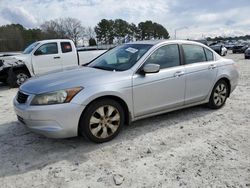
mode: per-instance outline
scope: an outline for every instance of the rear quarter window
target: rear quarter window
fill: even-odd
[[[71,42],[61,42],[61,47],[62,53],[65,53],[72,52],[72,47],[70,43]]]
[[[206,55],[207,61],[213,61],[214,60],[213,53],[213,52],[206,48],[204,48],[205,53]]]

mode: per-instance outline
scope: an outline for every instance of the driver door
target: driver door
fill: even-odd
[[[58,46],[57,42],[53,42],[51,43],[47,43],[40,46],[34,53],[32,57],[32,62],[34,70],[34,73],[37,75],[46,73],[52,71],[61,71],[63,70],[62,65],[60,58],[61,58],[58,50]]]

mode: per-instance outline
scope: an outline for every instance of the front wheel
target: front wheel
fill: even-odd
[[[11,70],[10,72],[9,70],[9,74],[7,79],[7,83],[12,87],[19,87],[21,85],[30,77],[28,73],[26,72],[28,71],[22,70],[14,70],[16,71]]]
[[[116,136],[117,136],[121,128],[124,124],[124,111],[120,104],[117,102],[113,100],[109,99],[105,99],[101,100],[95,101],[94,102],[87,106],[87,107],[82,116],[80,120],[79,129],[80,133],[92,141],[98,143],[106,142],[111,140]]]
[[[225,103],[229,93],[229,88],[227,82],[223,80],[219,80],[215,85],[212,91],[209,101],[208,105],[210,108],[217,109],[221,108]]]

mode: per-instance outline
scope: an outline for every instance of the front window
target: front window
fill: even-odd
[[[123,45],[115,48],[109,51],[98,58],[88,65],[89,67],[101,69],[106,70],[124,71],[130,69],[152,46],[153,45],[145,44],[125,44]]]
[[[177,44],[171,44],[169,45],[168,45],[161,47],[154,52],[147,60],[145,64],[159,64],[161,69],[173,67],[181,65],[180,64],[179,49]]]
[[[23,54],[27,54],[31,53],[36,46],[39,45],[39,42],[36,42],[31,44],[26,48],[25,49],[23,52]]]
[[[42,55],[57,54],[58,52],[58,50],[57,43],[49,43],[45,44],[39,47],[34,54],[35,55]]]

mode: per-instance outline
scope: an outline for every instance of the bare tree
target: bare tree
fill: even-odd
[[[57,19],[44,22],[41,26],[41,29],[46,33],[48,38],[66,38],[71,39],[77,46],[78,41],[83,37],[85,33],[85,29],[81,24],[80,20],[73,18],[59,18],[61,19]]]
[[[66,36],[72,40],[73,40],[73,41],[77,46],[78,41],[82,38],[82,35],[83,37],[85,33],[85,29],[81,24],[80,20],[73,18],[64,18],[66,19],[61,19],[64,30],[66,32]]]
[[[93,28],[92,27],[88,27],[86,30],[86,35],[88,39],[88,40],[93,39],[96,37],[96,34]]]

